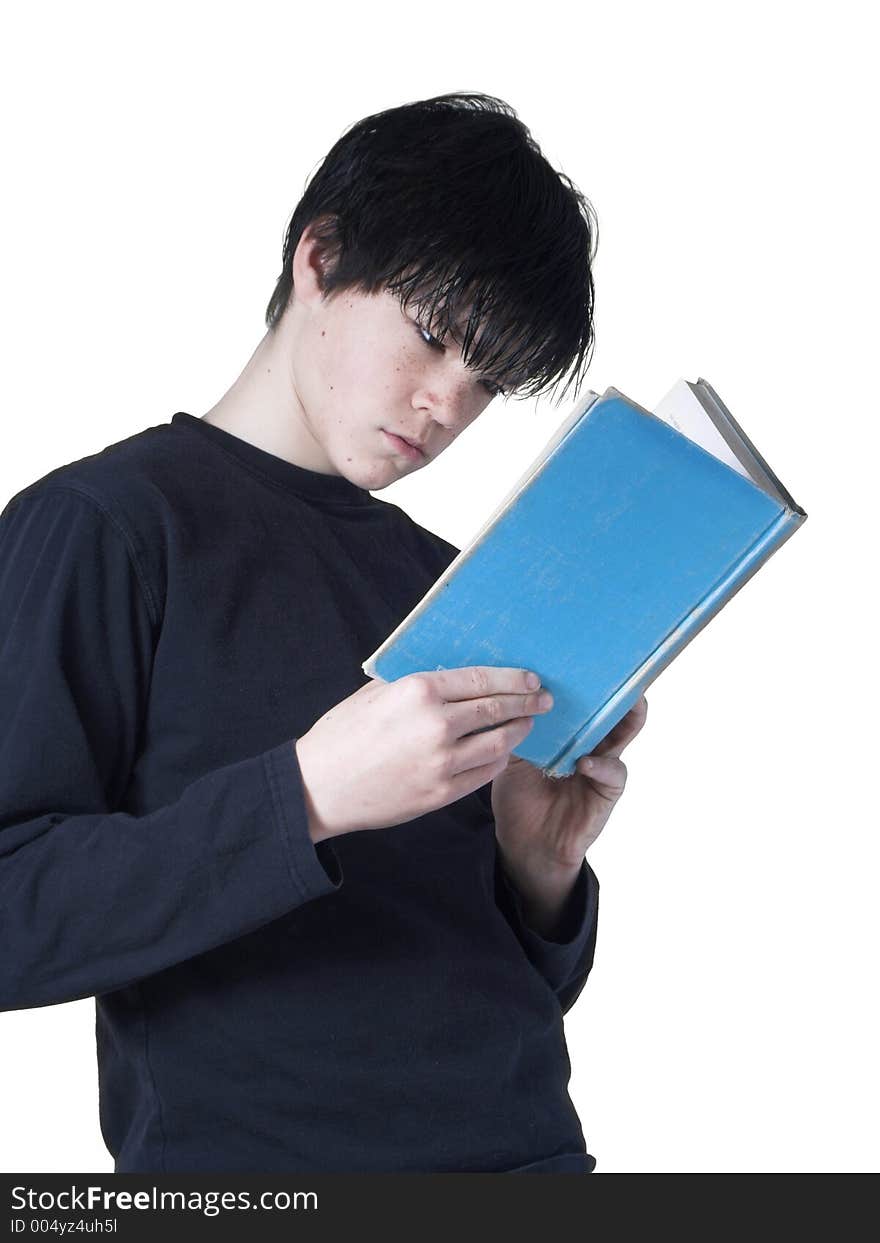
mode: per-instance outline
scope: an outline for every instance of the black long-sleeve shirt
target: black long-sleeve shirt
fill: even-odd
[[[294,742],[328,709],[366,682],[361,663],[414,606],[458,550],[346,478],[307,471],[182,411],[171,419],[51,472],[14,495],[0,515],[0,1009],[33,1008],[95,995],[101,1130],[118,1172],[589,1171],[594,1166],[567,1089],[571,1069],[561,1020],[584,986],[594,955],[598,884],[586,861],[554,942],[530,930],[496,852],[489,786],[410,823],[311,842]]]

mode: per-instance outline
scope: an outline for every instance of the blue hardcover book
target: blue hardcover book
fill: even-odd
[[[678,382],[652,413],[613,389],[585,395],[487,522],[407,617],[363,665],[365,674],[389,682],[414,672],[477,665],[520,667],[536,671],[554,698],[554,709],[541,717],[514,752],[556,777],[571,774],[578,756],[591,752],[671,661],[808,517],[795,503],[705,379]]]

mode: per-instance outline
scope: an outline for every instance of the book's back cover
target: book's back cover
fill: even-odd
[[[458,558],[434,597],[409,621],[374,660],[374,672],[387,682],[416,671],[478,665],[522,667],[536,671],[554,697],[554,709],[540,717],[514,753],[545,767],[772,525],[784,508],[749,480],[619,394],[601,398],[544,464],[540,472],[468,554]]]

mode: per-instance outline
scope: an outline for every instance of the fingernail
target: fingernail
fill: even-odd
[[[540,677],[534,673],[528,673],[526,679],[526,684],[529,689],[537,689],[540,685]]]
[[[548,692],[544,692],[539,696],[538,703],[538,707],[541,709],[548,709],[552,707],[553,703],[553,696]]]

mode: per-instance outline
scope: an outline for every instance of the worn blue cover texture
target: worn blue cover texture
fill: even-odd
[[[612,389],[598,399],[555,449],[539,471],[473,547],[461,552],[420,612],[414,613],[363,667],[387,682],[416,671],[476,665],[512,666],[536,670],[554,697],[554,709],[541,717],[514,752],[558,776],[571,772],[577,757],[590,751],[624,714],[658,673],[792,531],[800,519],[751,481]]]

